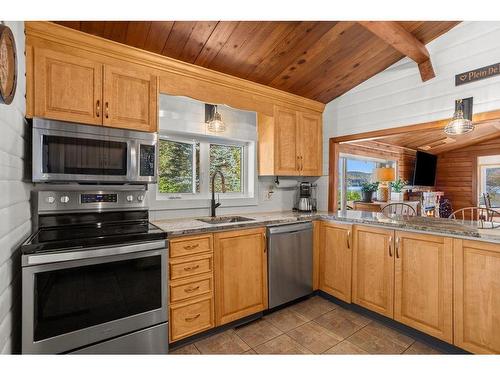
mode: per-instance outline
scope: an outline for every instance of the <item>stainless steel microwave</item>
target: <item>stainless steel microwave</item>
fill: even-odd
[[[157,146],[157,134],[96,126],[85,125],[37,118],[33,118],[32,163],[32,178],[33,182],[137,183],[156,183]]]

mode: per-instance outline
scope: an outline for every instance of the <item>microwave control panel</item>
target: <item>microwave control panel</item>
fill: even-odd
[[[140,168],[140,176],[155,176],[155,152],[156,148],[154,145],[150,145],[140,144],[140,158],[139,162]]]

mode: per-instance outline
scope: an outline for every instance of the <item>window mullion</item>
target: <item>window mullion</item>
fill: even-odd
[[[209,151],[210,147],[208,142],[200,142],[200,193],[203,195],[208,197],[209,193],[210,174]]]

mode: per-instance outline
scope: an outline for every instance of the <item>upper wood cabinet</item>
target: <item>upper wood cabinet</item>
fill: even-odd
[[[352,251],[352,226],[344,224],[322,223],[320,235],[320,289],[346,302],[351,303],[351,283]]]
[[[112,66],[104,66],[104,124],[105,126],[154,132],[157,128],[157,105],[158,99],[157,80],[156,76],[145,72],[126,70]]]
[[[353,302],[378,313],[393,318],[394,298],[394,231],[380,228],[365,226],[354,226],[354,244],[353,261],[352,298]]]
[[[298,129],[297,112],[292,110],[277,107],[275,110],[274,122],[275,121],[275,146],[274,150],[275,154],[275,169],[278,175],[297,175],[300,170],[300,150],[298,136]]]
[[[449,343],[453,342],[453,315],[452,311],[453,295],[453,254],[453,239],[441,236],[419,234],[407,232],[395,231],[395,248],[394,319],[402,323],[420,330]]]
[[[71,121],[97,125],[102,125],[102,83],[103,65],[97,62],[46,49],[37,48],[34,52],[34,76],[35,116],[59,120]]]
[[[322,175],[322,145],[323,141],[322,136],[322,115],[298,112],[298,130],[297,135],[300,140],[298,143],[299,147],[300,167],[300,174],[304,176],[317,176]]]
[[[157,76],[149,73],[138,65],[132,69],[127,69],[86,59],[69,53],[40,48],[34,48],[33,58],[34,116],[66,121],[151,132],[157,131],[157,111],[158,91]]]
[[[466,350],[476,353],[500,353],[500,244],[488,243],[477,241],[454,239],[454,344]]]
[[[215,290],[216,324],[221,325],[244,317],[265,310],[268,304],[267,297],[267,261],[265,228],[221,232],[214,235],[214,264]]]
[[[273,117],[259,115],[258,121],[259,149],[259,175],[294,176],[322,176],[322,117],[320,113],[313,113],[299,111],[275,105]]]

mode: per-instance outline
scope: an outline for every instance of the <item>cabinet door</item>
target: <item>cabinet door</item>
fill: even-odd
[[[133,71],[123,69],[111,66],[105,66],[104,71],[104,125],[106,126],[152,132],[157,131],[157,102],[158,98],[157,85],[157,77],[147,72]]]
[[[291,176],[300,174],[298,166],[299,166],[298,152],[299,148],[297,136],[298,132],[297,115],[296,111],[290,110],[285,108],[275,107],[275,175],[286,175]]]
[[[353,285],[352,298],[353,302],[378,313],[393,318],[394,294],[394,254],[393,239],[394,231],[372,227],[364,226],[354,226]]]
[[[304,113],[299,113],[298,139],[300,140],[300,148],[299,155],[300,159],[299,164],[300,174],[304,176],[322,176],[322,145],[323,141],[322,136],[322,119],[321,115]]]
[[[36,48],[34,52],[34,91],[35,99],[34,116],[66,121],[76,122],[94,125],[102,125],[102,64],[86,59],[55,51]]]
[[[395,320],[420,330],[449,343],[453,342],[452,309],[452,279],[453,275],[452,250],[453,240],[446,237],[411,233],[397,231],[395,239],[395,295],[394,316]]]
[[[336,224],[330,223],[322,223],[321,233],[320,262],[320,289],[346,302],[351,303],[351,282],[352,252],[351,225]]]
[[[224,232],[214,234],[215,281],[216,321],[218,326],[267,309],[267,258],[265,238],[265,228]]]
[[[466,350],[476,353],[500,353],[500,244],[487,243],[478,241],[460,240],[454,239],[454,344]]]

